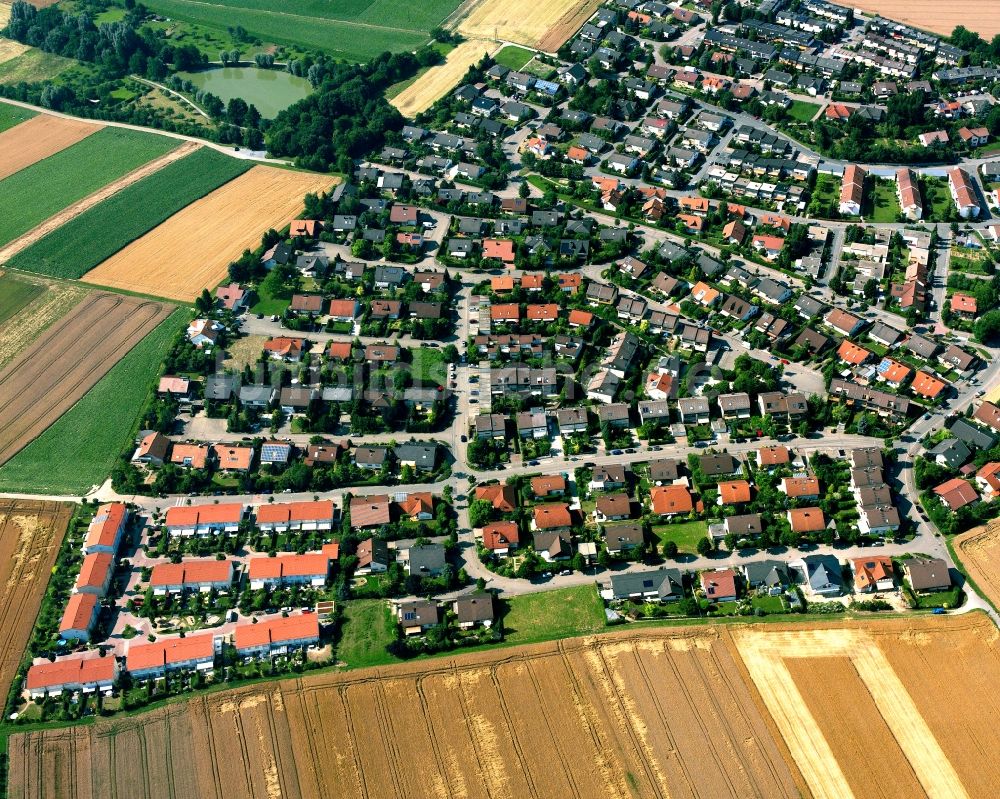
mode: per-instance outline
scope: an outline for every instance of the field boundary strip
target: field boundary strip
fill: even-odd
[[[888,659],[868,632],[854,629],[825,629],[792,631],[733,630],[733,638],[754,683],[775,721],[810,789],[818,799],[849,799],[853,794],[822,730],[809,710],[784,661],[789,658],[842,657],[850,660],[930,799],[969,799],[964,786]]]

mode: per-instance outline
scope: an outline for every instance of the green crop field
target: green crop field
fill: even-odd
[[[280,0],[216,0],[210,3],[199,0],[149,0],[148,7],[166,16],[222,30],[239,25],[255,36],[277,43],[320,50],[352,60],[366,60],[384,51],[397,52],[413,50],[428,42],[430,30],[443,22],[458,5],[458,0],[432,0],[415,5],[400,4],[386,0],[350,0],[335,4],[318,0],[304,0],[295,4],[293,12]]]
[[[162,361],[177,335],[188,323],[191,314],[185,310],[177,310],[144,338],[71,408],[37,438],[0,468],[0,490],[65,495],[81,495],[107,478],[120,454],[131,445],[141,410],[159,373]]]
[[[0,275],[0,326],[45,291],[45,286],[39,283],[35,283],[8,273]]]
[[[249,169],[251,162],[229,157],[209,148],[202,148],[122,190],[105,201],[93,207],[16,255],[9,263],[15,268],[59,277],[76,279],[183,208]]]
[[[8,129],[36,115],[36,112],[26,109],[4,103],[0,103],[0,132]]]
[[[149,161],[164,154],[179,144],[175,139],[116,128],[104,128],[79,142],[0,181],[0,243],[6,243],[23,234],[64,208]]]

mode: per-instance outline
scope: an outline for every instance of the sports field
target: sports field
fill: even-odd
[[[115,128],[103,128],[72,145],[11,175],[0,181],[0,243],[6,243],[25,233],[49,217],[98,189],[176,147],[178,142],[170,138]],[[16,127],[7,132],[16,132]]]
[[[87,273],[83,280],[97,285],[185,301],[193,301],[204,288],[213,288],[226,276],[228,264],[246,249],[257,246],[264,232],[271,228],[280,229],[302,212],[304,194],[327,191],[338,181],[334,177],[291,171],[265,166],[255,167],[185,208]]]
[[[161,367],[162,361],[177,335],[190,320],[190,313],[179,309],[162,322],[140,341],[74,405],[38,437],[0,468],[0,491],[79,496],[108,477],[119,455],[130,447],[141,410]]]
[[[431,0],[416,4],[397,3],[392,0],[346,0],[334,3],[323,0],[302,0],[293,4],[275,0],[150,0],[147,7],[166,16],[223,29],[238,25],[266,41],[320,50],[352,60],[366,60],[384,51],[398,52],[415,50],[429,41],[429,31],[443,22],[458,4],[457,0]]]
[[[251,168],[251,162],[230,157],[208,148],[200,148],[131,185],[54,229],[10,259],[9,265],[19,269],[64,278],[78,278],[127,245],[187,206]]]

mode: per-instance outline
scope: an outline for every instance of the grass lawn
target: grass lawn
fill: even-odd
[[[817,174],[816,183],[810,201],[808,212],[814,216],[825,216],[829,214],[829,209],[835,209],[839,198],[840,183],[834,176]]]
[[[33,48],[14,58],[0,64],[0,85],[15,85],[22,82],[38,83],[53,79],[77,63],[70,59]]]
[[[695,553],[698,541],[708,535],[707,523],[699,520],[668,524],[654,525],[651,529],[654,536],[658,537],[660,546],[667,541],[673,541],[681,552]]]
[[[810,122],[820,109],[820,105],[806,102],[798,100],[794,100],[791,106],[787,109],[786,113],[793,119],[800,122]]]
[[[870,193],[871,210],[866,216],[869,221],[877,223],[895,223],[901,211],[896,193],[896,182],[887,180],[876,180]]]
[[[33,300],[46,291],[45,286],[37,283],[30,282],[9,273],[0,275],[0,325],[13,316]]]
[[[954,207],[950,194],[946,178],[924,177],[923,182],[924,194],[923,198],[925,211],[924,219],[928,221],[948,221]]]
[[[144,338],[73,406],[52,425],[0,469],[0,490],[67,495],[81,495],[108,477],[121,453],[131,446],[139,415],[157,377],[163,360],[178,333],[185,328],[190,318],[188,310],[177,310]]]
[[[137,182],[73,219],[16,255],[10,262],[13,267],[63,278],[78,278],[121,249],[188,205],[248,170],[251,163],[232,158],[207,148],[202,148]]]
[[[503,618],[504,639],[508,644],[523,644],[595,633],[603,630],[605,626],[604,605],[594,584],[588,584],[576,587],[516,596],[502,602],[505,611]]]
[[[104,128],[79,142],[0,181],[0,243],[7,243],[33,228],[44,220],[103,186],[178,146],[178,141],[166,137],[117,128]]]
[[[440,349],[432,348],[417,348],[412,351],[412,376],[414,383],[441,385],[446,385],[446,367],[444,363],[444,355]]]
[[[268,291],[266,282],[263,282],[254,290],[257,298],[255,304],[249,309],[253,313],[265,314],[265,316],[274,315],[282,316],[290,304],[290,298],[272,296]]]
[[[507,67],[512,70],[521,70],[534,56],[534,52],[525,48],[514,45],[508,45],[499,51],[494,57],[496,63]]]
[[[769,613],[780,613],[785,612],[785,606],[781,596],[773,596],[765,595],[763,596],[751,596],[751,605],[756,609],[760,608]]]
[[[8,129],[36,115],[36,112],[26,109],[4,103],[0,103],[0,132]]]
[[[353,600],[344,603],[344,617],[341,637],[337,647],[337,658],[352,668],[360,668],[398,662],[397,658],[387,652],[386,648],[396,637],[395,623],[387,602],[381,599]]]

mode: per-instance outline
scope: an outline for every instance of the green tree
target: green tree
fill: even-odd
[[[697,543],[696,549],[699,555],[704,557],[713,552],[714,548],[712,540],[706,536],[700,539]]]

